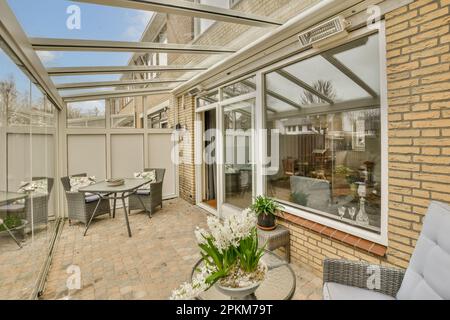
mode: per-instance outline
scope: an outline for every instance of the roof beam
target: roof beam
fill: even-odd
[[[329,53],[323,53],[322,56],[335,67],[340,71],[343,73],[359,86],[372,96],[373,98],[377,98],[379,97],[377,93],[366,83],[360,78],[352,71],[343,64]]]
[[[292,106],[298,109],[302,109],[302,106],[299,104],[291,100],[286,97],[271,90],[266,90],[266,94],[274,98]],[[256,84],[248,80],[245,80],[241,82],[243,83],[243,84],[252,88],[256,89]]]
[[[65,105],[53,83],[47,74],[45,68],[37,54],[32,48],[27,36],[8,4],[6,0],[0,0],[0,36],[6,45],[5,52],[14,55],[13,60],[30,76],[32,81],[37,83],[46,93],[49,100],[59,109],[63,109]]]
[[[153,80],[118,81],[89,82],[67,83],[57,84],[56,87],[59,90],[82,89],[97,88],[116,87],[120,86],[139,85],[155,84],[174,83],[179,83],[187,81],[187,79],[152,79]]]
[[[236,51],[217,46],[198,45],[186,44],[172,44],[148,42],[133,42],[111,41],[88,40],[80,39],[36,38],[29,38],[32,48],[38,51],[78,51],[109,52],[157,52],[176,53],[199,54],[216,54],[233,53]]]
[[[151,89],[145,88],[147,89],[124,90],[120,90],[106,91],[91,93],[84,93],[62,97],[65,102],[75,102],[95,100],[101,99],[112,98],[127,97],[131,97],[135,96],[167,94],[171,92],[171,89],[163,88],[157,88]]]
[[[204,67],[178,66],[101,66],[99,67],[64,67],[48,68],[47,71],[50,76],[62,76],[81,75],[104,74],[113,74],[136,73],[159,72],[176,72],[199,71],[208,69]]]
[[[301,105],[282,95],[275,92],[271,90],[266,90],[266,93],[270,96],[274,98],[292,106],[300,110],[303,108]]]
[[[323,94],[305,82],[288,72],[284,70],[278,70],[277,73],[281,76],[299,86],[305,90],[313,94],[318,97],[322,100],[330,104],[334,104],[334,101]]]
[[[79,2],[120,7],[125,8],[157,12],[196,17],[225,22],[241,24],[259,27],[268,27],[279,26],[283,24],[283,22],[275,19],[247,13],[235,10],[223,8],[186,1],[174,0],[74,0]]]

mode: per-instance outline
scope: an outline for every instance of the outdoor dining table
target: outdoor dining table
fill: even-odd
[[[27,195],[26,193],[8,192],[4,191],[0,191],[0,206],[6,205],[6,204],[20,200],[24,199],[28,196]]]
[[[89,193],[99,196],[99,199],[92,215],[85,229],[84,236],[86,234],[91,223],[102,200],[106,199],[113,200],[113,218],[115,218],[116,204],[117,200],[121,200],[123,206],[126,224],[129,237],[132,237],[132,235],[128,217],[129,211],[126,206],[125,199],[136,193],[138,189],[151,182],[149,179],[140,179],[126,178],[124,180],[124,184],[117,186],[112,186],[106,181],[99,182],[86,187],[80,188],[78,191],[85,194]],[[150,211],[148,211],[140,197],[137,197],[146,213],[151,217]]]

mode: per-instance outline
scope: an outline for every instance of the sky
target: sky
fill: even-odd
[[[101,40],[122,41],[139,41],[145,29],[153,14],[152,12],[142,11],[80,3],[74,1],[60,0],[7,0],[10,6],[28,37],[36,37]],[[38,52],[45,67],[107,66],[126,65],[133,53],[77,52]],[[21,91],[29,88],[28,80],[3,52],[0,52],[0,81],[12,75],[16,81],[17,88]],[[54,77],[54,83],[86,81],[101,81],[118,80],[121,75],[105,75],[101,76],[88,76]],[[69,29],[66,24],[71,14],[66,12],[71,5],[79,6],[80,12],[80,29]]]

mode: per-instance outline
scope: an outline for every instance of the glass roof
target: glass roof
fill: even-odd
[[[281,25],[304,9],[309,5],[293,0],[274,1],[272,6],[257,5],[267,0],[204,0],[186,1],[178,0],[176,7],[170,5],[170,1],[165,5],[155,7],[151,2],[128,1],[80,0],[76,1],[62,0],[7,0],[18,21],[45,68],[49,69],[49,75],[61,94],[88,93],[99,90],[96,88],[73,88],[69,91],[64,85],[83,83],[109,81],[135,81],[164,79],[159,87],[174,88],[174,84],[166,80],[177,80],[176,85],[186,81]],[[104,67],[123,67],[115,74],[104,74]],[[123,90],[123,87],[110,84],[108,91]],[[138,84],[130,87],[130,90],[143,88]]]
[[[323,106],[346,103],[354,101],[377,99],[380,93],[379,74],[378,68],[372,67],[379,64],[378,35],[375,34],[323,53],[311,57],[270,73],[266,75],[266,85],[267,89],[266,106],[271,113],[279,113],[312,108],[319,105]]]

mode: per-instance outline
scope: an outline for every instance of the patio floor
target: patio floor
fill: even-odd
[[[45,229],[40,228],[35,231],[33,242],[29,232],[22,238],[19,234],[15,234],[23,246],[21,250],[17,245],[4,231],[0,236],[0,300],[23,299],[30,299],[34,289],[38,275],[45,261],[46,256],[54,226],[54,222],[50,221]]]
[[[167,299],[179,284],[188,280],[192,267],[199,258],[194,232],[196,226],[205,227],[207,212],[180,199],[164,201],[164,208],[156,212],[151,220],[143,213],[133,212],[130,221],[133,237],[127,236],[123,213],[119,209],[114,220],[106,216],[96,219],[90,228],[87,235],[83,237],[84,224],[65,225],[55,252],[46,287],[42,299]],[[321,280],[305,267],[293,265],[297,278],[297,288],[293,299],[321,299]],[[72,265],[80,267],[81,277],[81,290],[68,290],[66,284],[68,277],[67,268]]]

